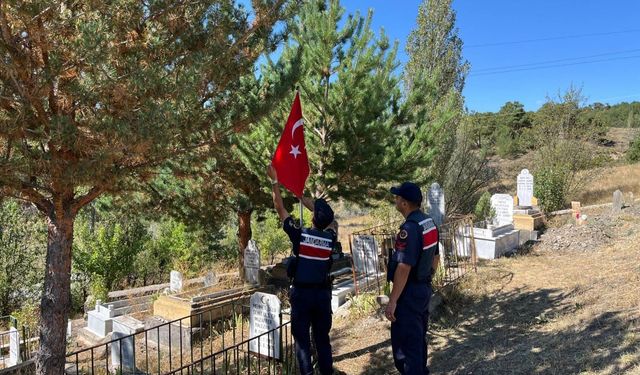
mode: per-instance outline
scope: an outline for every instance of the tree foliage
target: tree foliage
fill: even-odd
[[[44,242],[46,234],[44,222],[38,217],[35,212],[20,205],[14,200],[2,200],[0,204],[0,316],[8,315],[15,310],[19,310],[24,305],[38,300],[43,278],[45,246]]]
[[[344,17],[344,10],[337,1],[313,0],[305,3],[291,30],[291,35],[281,55],[286,58],[293,55],[299,46],[303,49],[300,63],[301,77],[298,82],[305,120],[306,147],[312,172],[307,184],[312,196],[332,199],[341,198],[361,201],[364,196],[379,194],[378,183],[392,178],[398,174],[391,152],[397,141],[393,127],[397,120],[399,95],[398,80],[392,73],[397,66],[396,49],[382,32],[377,36],[371,29],[372,11],[365,18],[357,14]],[[242,139],[239,148],[248,169],[258,176],[264,176],[264,167],[271,158],[290,109],[291,97],[286,100],[247,137]],[[267,76],[277,73],[278,67],[269,63],[264,70]]]

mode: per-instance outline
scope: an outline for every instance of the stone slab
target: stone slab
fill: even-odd
[[[517,229],[521,229],[531,231],[538,230],[544,226],[544,222],[545,216],[540,212],[533,215],[519,215],[521,214],[514,215],[514,227]]]
[[[96,335],[100,337],[104,337],[112,332],[112,324],[113,318],[105,318],[104,314],[100,313],[94,310],[87,312],[87,329]]]

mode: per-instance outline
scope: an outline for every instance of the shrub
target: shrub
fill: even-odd
[[[539,199],[539,204],[543,211],[550,212],[562,209],[566,206],[566,200],[568,185],[567,174],[568,176],[568,171],[563,168],[555,168],[547,167],[538,169],[534,174],[535,181],[534,194]]]
[[[480,197],[477,203],[474,211],[475,219],[478,221],[485,221],[491,219],[494,215],[490,202],[491,194],[487,191]]]
[[[626,155],[628,160],[631,162],[636,162],[640,161],[640,133],[633,141],[630,145]]]

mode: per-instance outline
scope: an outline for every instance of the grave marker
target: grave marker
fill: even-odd
[[[260,252],[254,240],[249,240],[247,247],[244,252],[244,256],[245,278],[247,282],[251,284],[258,285],[259,283],[260,257]]]
[[[620,213],[623,207],[623,195],[621,191],[620,190],[616,190],[613,194],[613,199],[612,212],[615,214]]]
[[[182,291],[183,285],[183,274],[179,272],[174,270],[170,272],[170,290],[173,292],[178,292]]]
[[[14,366],[21,363],[20,348],[20,333],[15,327],[11,327],[9,331],[9,366]]]
[[[514,201],[512,196],[508,194],[495,194],[490,198],[491,206],[495,213],[494,222],[497,226],[508,225],[513,224]]]
[[[530,173],[528,169],[523,169],[517,177],[517,187],[518,205],[522,207],[531,207],[532,205],[534,185],[534,177]]]
[[[428,191],[429,214],[432,218],[438,227],[444,222],[445,216],[445,205],[444,192],[440,185],[437,182],[432,184]]]
[[[378,247],[374,237],[369,235],[353,235],[353,261],[356,272],[367,274],[376,274],[378,271]]]
[[[250,351],[260,355],[280,359],[280,332],[276,328],[280,326],[281,322],[281,303],[276,295],[259,292],[255,292],[250,299],[250,338],[249,347]],[[265,334],[270,331],[272,332]]]

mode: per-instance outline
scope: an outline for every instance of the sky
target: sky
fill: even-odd
[[[549,97],[555,98],[572,85],[581,89],[588,102],[600,102],[613,104],[625,101],[640,101],[640,1],[630,0],[595,1],[588,0],[454,0],[453,7],[456,12],[459,34],[464,43],[463,55],[472,66],[463,92],[467,109],[478,112],[497,111],[506,101],[519,101],[529,110],[537,110]],[[399,60],[403,65],[408,59],[404,48],[407,37],[415,25],[420,0],[343,0],[342,4],[350,14],[359,10],[364,15],[369,8],[374,9],[373,26],[376,31],[382,27],[390,38],[400,42]]]

